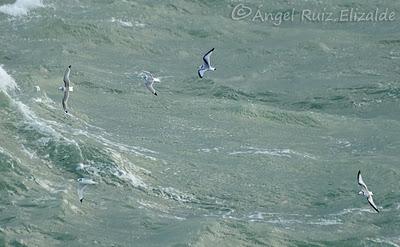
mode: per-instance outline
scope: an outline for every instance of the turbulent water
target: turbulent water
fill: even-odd
[[[0,246],[400,246],[400,131],[400,89],[399,70],[400,56],[399,21],[373,22],[285,22],[280,25],[250,19],[234,20],[231,12],[239,3],[273,13],[295,9],[296,20],[301,9],[336,11],[345,8],[357,8],[361,10],[389,9],[400,16],[400,2],[395,0],[376,1],[368,0],[350,1],[310,0],[306,1],[154,0],[72,0],[1,0],[0,8]],[[64,69],[72,64],[71,83],[74,88],[69,101],[70,115],[64,114],[61,105],[62,93],[56,89],[61,85]],[[376,213],[358,193],[356,176],[360,169],[382,213]],[[196,75],[203,54],[214,46],[212,61],[217,70],[200,79]],[[153,96],[144,86],[139,74],[144,70],[152,72],[162,79],[156,86],[158,97]],[[98,183],[86,189],[83,203],[79,203],[76,180],[82,176]]]

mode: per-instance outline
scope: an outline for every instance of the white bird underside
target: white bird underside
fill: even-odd
[[[59,89],[59,90],[64,92],[66,90],[64,86],[60,86]],[[69,92],[73,92],[74,88],[73,90],[73,87],[70,86],[69,88]]]
[[[375,211],[379,213],[379,212],[378,208],[374,202],[373,197],[372,198],[373,194],[371,191],[369,191],[367,186],[363,180],[361,175],[361,171],[359,171],[357,177],[358,183],[361,188],[361,190],[359,194],[361,194],[366,197],[367,197],[368,203],[373,207]]]

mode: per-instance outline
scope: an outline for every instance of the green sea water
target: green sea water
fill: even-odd
[[[0,246],[400,246],[400,166],[400,82],[399,78],[400,52],[400,2],[395,0],[332,1],[324,0],[273,1],[185,0],[75,0],[69,1],[51,0],[0,1]],[[397,13],[393,21],[300,21],[302,10],[337,14],[350,8],[362,12],[387,11]],[[62,94],[58,90],[66,67],[72,64],[71,83],[74,89],[69,98],[70,115],[64,115],[61,105]],[[366,200],[358,195],[357,173],[360,169],[381,212],[375,213]],[[257,11],[274,14],[294,11],[293,20],[276,25],[270,21],[252,18]],[[199,80],[197,73],[203,54],[213,47],[212,63],[218,69]],[[158,93],[156,98],[145,88],[139,74],[149,70],[162,80],[155,87]],[[76,180],[81,177],[90,178],[99,183],[86,189],[83,203],[79,203]],[[240,4],[253,12],[239,21],[231,14]]]

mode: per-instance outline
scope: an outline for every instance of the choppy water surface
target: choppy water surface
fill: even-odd
[[[9,0],[0,3],[0,171],[0,246],[400,246],[399,156],[400,140],[399,21],[375,22],[301,22],[298,18],[302,9],[337,11],[351,7],[367,11],[386,8],[400,15],[400,3],[396,1],[245,1],[153,1],[81,0],[69,1]],[[277,25],[248,18],[235,21],[231,12],[239,3],[250,9],[274,13],[295,10],[295,21]],[[62,83],[63,72],[68,64],[72,64],[71,80],[75,90],[70,97],[71,116],[64,116],[61,106],[62,95],[57,89]],[[382,212],[375,214],[365,200],[357,195],[356,173],[360,169]],[[212,59],[217,69],[201,80],[196,77],[202,54],[214,46],[215,50]],[[159,96],[154,98],[145,88],[139,74],[144,70],[152,71],[163,81],[156,86]],[[84,204],[80,204],[76,191],[78,177],[89,177],[99,183],[86,189]]]

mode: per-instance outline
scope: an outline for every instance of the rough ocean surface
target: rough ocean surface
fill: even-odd
[[[251,19],[233,20],[232,11],[239,4],[272,13],[305,9],[335,11],[352,8],[363,10],[388,9],[400,15],[400,1],[392,0],[335,1],[323,0],[274,1],[186,0],[72,0],[2,0],[0,7],[0,246],[394,246],[400,246],[400,103],[400,41],[399,16],[393,22],[285,22],[280,25]],[[56,89],[62,84],[63,71],[72,64],[71,83],[74,89],[69,98],[70,116],[64,115],[61,105],[62,93]],[[360,169],[382,213],[377,214],[358,193],[356,176]],[[197,73],[203,53],[215,47],[212,61],[217,69],[199,80]],[[160,77],[162,82],[156,85],[158,98],[150,94],[138,75],[146,69]],[[89,178],[99,183],[85,190],[85,199],[81,205],[76,190],[78,177]]]

